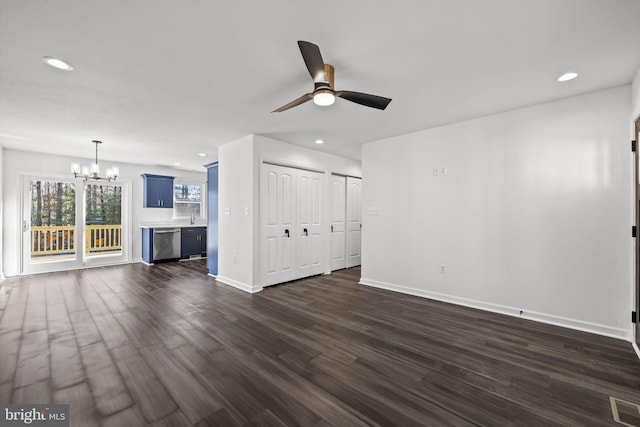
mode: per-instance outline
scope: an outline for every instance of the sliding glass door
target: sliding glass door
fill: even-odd
[[[22,273],[34,273],[70,269],[90,265],[114,264],[128,261],[128,221],[123,223],[123,218],[127,218],[128,210],[128,188],[126,184],[116,183],[52,179],[46,178],[24,176],[23,181],[23,221],[21,225],[23,233]]]

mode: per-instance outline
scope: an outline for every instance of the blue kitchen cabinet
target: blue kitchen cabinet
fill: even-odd
[[[207,231],[206,227],[183,227],[181,230],[181,259],[205,255],[207,250],[206,243],[206,237]]]
[[[218,274],[218,191],[218,161],[204,166],[207,168],[207,189],[208,195],[207,199],[208,205],[207,232],[207,262],[209,274],[215,276]]]
[[[142,258],[145,264],[153,264],[153,228],[142,228]]]
[[[174,178],[175,177],[150,174],[142,174],[143,182],[143,207],[148,208],[173,208],[173,200]]]

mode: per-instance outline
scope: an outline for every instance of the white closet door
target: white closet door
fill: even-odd
[[[319,173],[302,170],[296,170],[297,182],[297,253],[298,257],[297,264],[299,277],[305,277],[323,273],[322,256],[322,237],[321,220],[323,175]]]
[[[331,188],[331,198],[332,202],[331,209],[331,233],[330,237],[331,241],[331,271],[346,268],[346,259],[345,255],[346,243],[345,225],[346,217],[346,177],[342,176],[332,175]]]
[[[295,169],[267,164],[263,164],[261,176],[261,265],[262,285],[268,285],[285,282],[296,278],[296,243],[295,216],[296,184]]]
[[[346,182],[347,187],[346,192],[346,220],[347,224],[346,251],[346,266],[351,267],[361,265],[361,179],[351,177],[347,177]]]

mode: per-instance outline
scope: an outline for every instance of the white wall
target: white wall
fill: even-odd
[[[218,153],[218,205],[219,209],[218,216],[219,235],[218,246],[218,280],[247,291],[252,291],[253,239],[253,214],[254,210],[253,193],[253,137],[250,135],[239,140],[220,146]]]
[[[632,84],[632,88],[631,92],[632,92],[631,116],[631,120],[634,121],[640,116],[640,68],[634,77]]]
[[[325,172],[325,190],[330,188],[328,183],[331,173],[336,173],[354,176],[361,176],[360,162],[286,143],[258,135],[251,135],[245,138],[221,146],[219,150],[219,269],[218,280],[249,292],[256,292],[262,289],[259,279],[260,255],[259,232],[260,228],[259,206],[260,172],[261,162],[268,162]],[[329,225],[327,221],[325,240],[325,270],[329,273]],[[325,219],[329,216],[329,197],[327,192],[324,205]]]
[[[54,178],[70,179],[70,166],[73,162],[88,165],[92,160],[4,149],[2,177],[5,190],[2,198],[4,206],[3,229],[3,263],[5,276],[13,276],[20,273],[20,262],[21,216],[20,212],[22,189],[20,183],[20,175],[27,175],[46,176]],[[203,166],[203,173],[179,170],[163,167],[138,165],[122,162],[101,162],[102,169],[113,164],[119,166],[120,172],[119,182],[130,182],[132,204],[131,209],[132,226],[130,230],[131,234],[131,260],[135,262],[141,260],[141,236],[140,225],[144,223],[170,221],[173,213],[171,209],[142,209],[142,196],[143,186],[141,174],[146,173],[174,176],[179,180],[196,183],[206,183],[206,171]]]
[[[538,320],[616,337],[630,338],[631,289],[633,244],[630,235],[633,208],[631,199],[632,167],[628,130],[629,123],[630,85],[611,89],[375,142],[363,145],[363,236],[362,283],[509,314]],[[434,176],[433,167],[447,167],[447,175]]]

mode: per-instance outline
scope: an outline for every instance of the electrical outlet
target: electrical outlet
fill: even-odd
[[[440,273],[446,273],[446,265],[444,264],[440,264]]]
[[[446,166],[442,166],[444,167],[440,167],[440,175],[447,175],[447,173],[448,171]]]
[[[439,176],[439,169],[438,167],[434,167],[433,170],[433,176]]]

